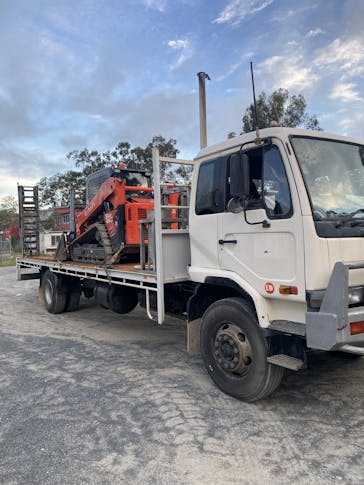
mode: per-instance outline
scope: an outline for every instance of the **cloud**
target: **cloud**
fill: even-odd
[[[245,18],[253,15],[263,10],[271,4],[272,4],[274,0],[232,0],[220,13],[217,18],[215,18],[213,22],[219,24],[227,23],[234,25],[239,25]]]
[[[303,56],[295,54],[297,55],[285,56],[274,56],[268,59],[259,65],[259,69],[263,71],[262,78],[270,79],[270,87],[274,89],[277,88],[284,88],[290,90],[299,90],[306,89],[312,86],[317,79],[311,68],[307,67],[307,63]]]
[[[225,73],[217,77],[216,81],[222,81],[229,77],[230,76],[239,69],[242,64],[244,60],[242,60],[238,62],[232,64]]]
[[[242,65],[242,64],[246,62],[246,60],[253,57],[253,52],[248,52],[242,56],[241,60],[230,65],[226,72],[225,72],[216,78],[217,82],[222,81],[229,77],[237,71]],[[232,92],[231,89],[230,92]]]
[[[314,63],[318,68],[331,67],[335,70],[339,69],[344,72],[345,77],[355,76],[363,73],[364,69],[363,65],[364,59],[364,46],[362,41],[357,38],[352,38],[344,40],[337,38],[327,46],[319,51],[318,55],[314,61]]]
[[[363,139],[363,127],[364,115],[361,110],[356,112],[351,109],[345,113],[343,118],[338,121],[338,126],[340,126],[341,131],[344,136],[354,137],[359,139]]]
[[[182,66],[186,61],[192,57],[193,53],[192,45],[190,41],[186,39],[178,39],[174,40],[169,40],[167,43],[168,47],[174,50],[181,51],[176,61],[170,66],[170,70],[175,70]]]
[[[120,120],[115,120],[112,133],[123,133],[123,139],[130,140],[132,144],[144,145],[148,143],[154,135],[161,134],[166,137],[173,137],[177,139],[179,147],[187,146],[189,147],[195,142],[197,142],[199,133],[198,126],[197,100],[196,94],[187,90],[171,88],[166,87],[162,90],[159,90],[148,94],[135,100],[133,104],[133,109],[128,110],[128,117],[125,123]],[[138,127],[137,131],[134,127]]]
[[[331,92],[329,97],[332,99],[338,99],[344,102],[364,101],[360,96],[359,92],[354,89],[358,85],[354,83],[348,83],[338,82],[334,87]]]
[[[188,47],[189,42],[186,40],[179,39],[177,40],[172,40],[168,41],[167,45],[175,49],[184,49],[187,47]]]
[[[299,7],[295,5],[295,8],[293,9],[281,11],[280,10],[278,14],[274,14],[268,19],[272,22],[284,23],[286,24],[287,23],[287,19],[293,17],[298,16],[302,18],[302,15],[311,10],[316,9],[318,8],[319,4],[312,4],[310,5],[306,5],[302,7]]]
[[[148,8],[152,9],[157,10],[160,12],[164,12],[166,7],[166,0],[143,0],[144,5]]]
[[[41,178],[69,168],[71,162],[63,155],[61,155],[55,151],[43,148],[38,148],[22,146],[17,142],[16,144],[1,142],[0,145],[0,196],[11,194],[15,195],[17,182],[23,185],[35,185]]]
[[[77,149],[82,149],[82,148],[87,146],[87,137],[85,136],[73,134],[67,134],[62,136],[61,136],[59,140],[62,146],[67,150],[71,151]]]
[[[307,32],[305,36],[307,38],[312,38],[317,36],[321,34],[324,34],[324,31],[322,29],[318,28],[316,29],[314,29]]]

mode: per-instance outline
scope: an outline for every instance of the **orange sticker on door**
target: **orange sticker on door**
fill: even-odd
[[[270,294],[274,293],[275,288],[273,284],[274,283],[268,282],[266,282],[265,285],[265,289],[266,293]]]

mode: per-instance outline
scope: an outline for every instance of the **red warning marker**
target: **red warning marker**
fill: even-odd
[[[274,283],[268,282],[266,282],[265,285],[265,289],[266,293],[270,294],[274,293],[275,288],[273,284]]]

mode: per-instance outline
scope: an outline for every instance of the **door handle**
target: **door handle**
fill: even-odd
[[[217,242],[221,245],[229,243],[230,244],[237,244],[237,240],[225,240],[221,239]]]

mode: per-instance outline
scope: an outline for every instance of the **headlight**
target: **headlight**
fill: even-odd
[[[348,301],[349,305],[356,305],[364,301],[364,288],[362,287],[356,287],[354,288],[349,288],[348,297]]]

